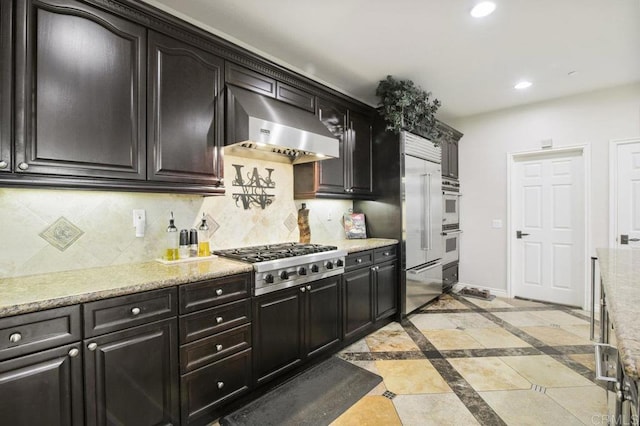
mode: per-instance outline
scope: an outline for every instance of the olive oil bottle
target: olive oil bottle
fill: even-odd
[[[170,261],[179,259],[179,235],[177,227],[175,226],[173,212],[171,212],[171,216],[167,230],[167,244],[165,256],[166,260]]]
[[[210,248],[209,240],[208,239],[207,232],[209,229],[205,218],[205,214],[203,212],[203,217],[201,220],[200,226],[198,228],[198,242],[199,240],[198,247],[198,257],[205,257],[211,255]]]

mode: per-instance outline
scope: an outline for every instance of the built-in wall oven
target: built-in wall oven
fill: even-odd
[[[460,193],[454,192],[447,190],[443,190],[443,229],[459,229],[459,215]]]
[[[442,260],[443,266],[454,262],[459,262],[459,247],[460,239],[462,231],[458,229],[459,230],[447,230],[443,231],[443,255]]]

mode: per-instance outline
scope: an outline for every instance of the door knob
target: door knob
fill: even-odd
[[[630,238],[628,237],[630,236],[622,234],[624,235],[620,235],[620,244],[625,245],[629,244],[629,242],[635,242],[640,241],[640,239],[638,238]]]
[[[518,230],[517,232],[516,230],[516,235],[517,239],[521,239],[522,237],[530,235],[531,234],[525,233],[521,232],[523,231]]]

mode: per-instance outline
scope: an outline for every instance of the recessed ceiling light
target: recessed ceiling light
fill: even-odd
[[[480,18],[485,17],[493,13],[496,8],[496,3],[489,1],[484,1],[477,4],[471,9],[470,13],[472,17],[476,18]]]
[[[533,85],[532,84],[530,81],[520,81],[513,87],[516,89],[520,90],[528,88]]]

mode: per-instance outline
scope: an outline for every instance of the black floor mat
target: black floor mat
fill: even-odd
[[[382,381],[381,377],[341,359],[332,357],[313,367],[238,410],[220,419],[220,425],[328,425],[362,397]]]

